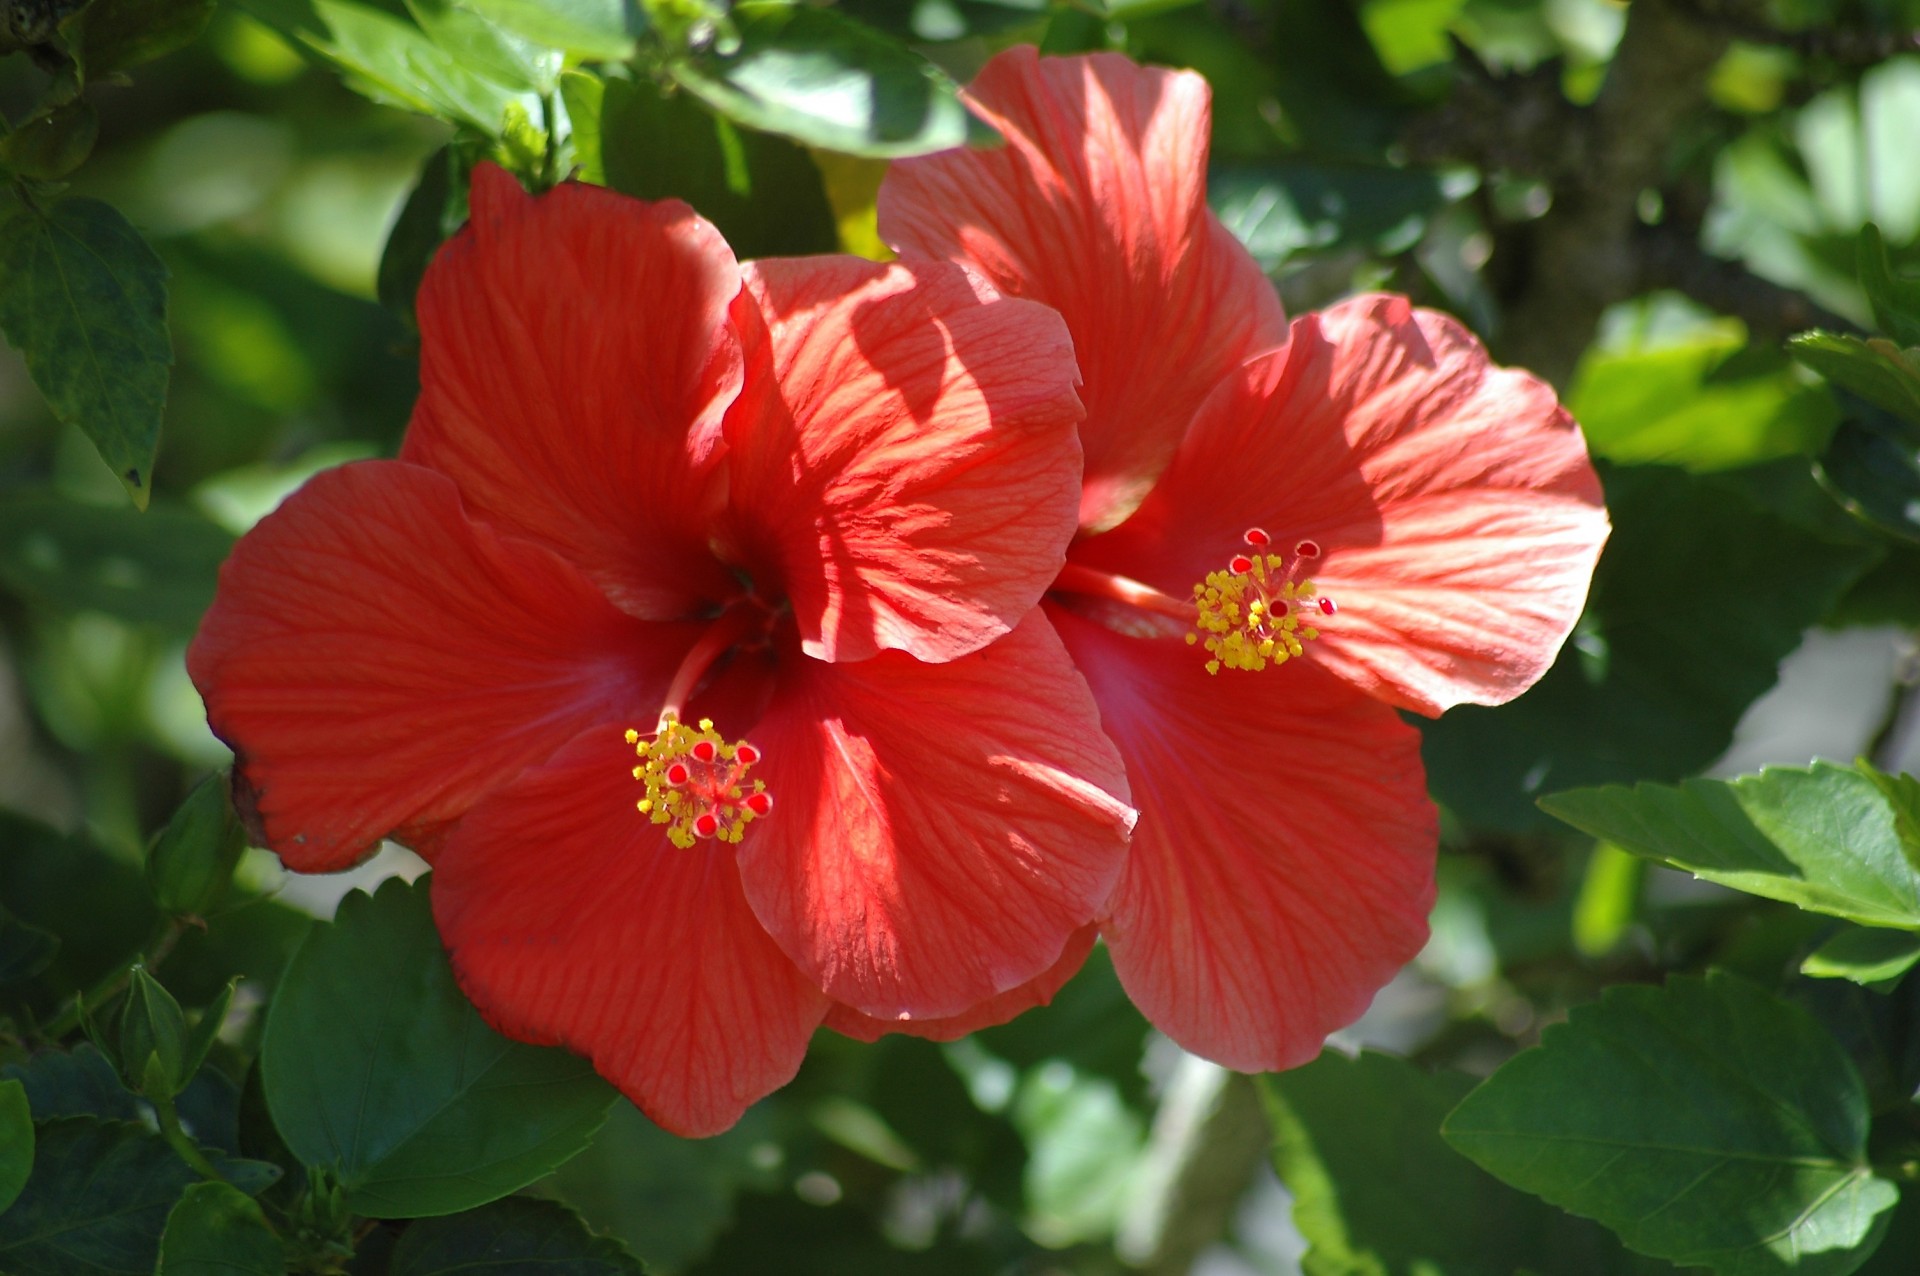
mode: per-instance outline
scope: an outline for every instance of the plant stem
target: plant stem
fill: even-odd
[[[186,1132],[180,1123],[172,1096],[163,1090],[146,1096],[154,1107],[160,1131],[168,1143],[185,1162],[206,1180],[217,1182],[226,1181]]]
[[[187,924],[179,918],[170,918],[160,934],[144,952],[121,964],[84,993],[77,994],[55,1018],[38,1029],[39,1036],[56,1042],[80,1027],[83,1016],[89,1007],[98,1007],[122,991],[129,980],[134,964],[144,964],[150,972],[169,954],[184,932]]]

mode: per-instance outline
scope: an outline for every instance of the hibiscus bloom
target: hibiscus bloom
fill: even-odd
[[[1242,1070],[1279,1069],[1309,1060],[1425,942],[1437,833],[1414,732],[1396,713],[1509,701],[1544,673],[1579,615],[1608,521],[1578,428],[1537,378],[1495,366],[1458,322],[1391,296],[1365,296],[1285,324],[1272,285],[1204,203],[1210,94],[1198,75],[1142,68],[1115,54],[1047,60],[1022,47],[996,57],[969,88],[970,105],[1008,139],[1005,148],[897,161],[880,191],[880,234],[904,257],[962,262],[1005,294],[1039,300],[1064,314],[1083,375],[1085,474],[1078,535],[1044,608],[1093,688],[1105,728],[1119,746],[1140,814],[1131,852],[1102,929],[1122,983],[1149,1019],[1187,1049]],[[942,1032],[942,1025],[857,1024],[837,1016],[849,1030]]]
[[[577,184],[531,199],[500,169],[475,173],[471,224],[438,254],[419,294],[422,390],[399,457],[322,473],[240,541],[188,658],[215,730],[235,749],[237,786],[265,842],[301,872],[347,868],[391,832],[434,863],[433,911],[461,984],[489,1022],[510,1036],[579,1050],[659,1123],[681,1134],[715,1133],[795,1073],[810,1035],[833,1007],[895,1023],[1020,1003],[1090,942],[1088,928],[1116,880],[1131,820],[1123,771],[1084,683],[1034,603],[1059,570],[1075,521],[1081,465],[1071,351],[1059,317],[939,263],[880,265],[846,258],[738,263],[713,227],[676,201],[649,204]]]

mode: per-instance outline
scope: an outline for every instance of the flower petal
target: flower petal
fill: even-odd
[[[1119,758],[1098,729],[1094,704],[1044,617],[1035,612],[1006,638],[969,657],[932,666],[895,652],[854,664],[829,664],[794,655],[774,701],[753,735],[776,811],[750,828],[739,852],[743,882],[756,913],[789,956],[834,999],[882,1020],[954,1016],[1037,977],[1058,961],[1074,932],[1099,916],[1119,871],[1132,818]]]
[[[1252,361],[1203,408],[1172,466],[1133,520],[1110,534],[1076,546],[1075,561],[1130,575],[1180,597],[1240,548],[1244,529],[1261,526],[1282,549],[1311,538],[1325,551],[1312,579],[1341,608],[1308,649],[1311,660],[1394,705],[1433,715],[1456,703],[1502,704],[1527,688],[1549,667],[1580,613],[1608,524],[1601,491],[1578,428],[1545,384],[1525,372],[1495,367],[1473,335],[1449,316],[1411,308],[1403,297],[1364,296],[1296,321],[1288,347]]]
[[[859,1041],[874,1042],[886,1035],[898,1033],[943,1042],[956,1040],[973,1032],[1005,1023],[1030,1009],[1050,1004],[1054,996],[1082,967],[1098,936],[1098,927],[1090,924],[1073,934],[1059,960],[1040,976],[991,998],[955,1016],[936,1019],[886,1020],[867,1015],[843,1004],[835,1003],[827,1015],[825,1026]]]
[[[741,356],[728,311],[740,292],[738,265],[719,232],[677,200],[651,204],[596,187],[567,183],[532,199],[502,170],[484,163],[474,172],[472,221],[433,260],[419,294],[422,388],[401,456],[453,476],[473,513],[507,530],[546,544],[578,565],[622,606],[647,619],[676,619],[733,589],[733,583],[705,549],[709,522],[725,495],[717,469],[720,420],[741,384]]]
[[[491,1025],[511,1037],[578,1050],[659,1125],[685,1137],[716,1134],[732,1126],[748,1106],[792,1078],[829,1003],[774,945],[745,903],[731,847],[712,841],[681,851],[634,809],[633,752],[611,723],[578,737],[545,766],[528,771],[475,808],[450,836],[436,866],[432,894],[435,916],[461,986]]]
[[[627,713],[650,720],[693,627],[641,623],[614,608],[584,577],[549,551],[468,519],[450,479],[404,462],[370,461],[319,474],[242,539],[221,572],[219,589],[187,656],[215,732],[232,746],[270,846],[297,871],[331,871],[349,866],[395,828],[434,826],[460,815],[482,794],[558,748],[586,724]]]
[[[766,342],[749,337],[749,383],[727,421],[731,499],[745,560],[770,564],[793,606],[807,653],[828,660],[860,660],[889,648],[937,661],[968,654],[1014,627],[1057,574],[1073,531],[1081,461],[1071,345],[1058,316],[1041,306],[998,298],[951,264],[882,265],[844,257],[756,262],[747,267],[748,287],[766,317]]]
[[[965,261],[1006,293],[1054,306],[1066,319],[1084,380],[1086,474],[1079,521],[1096,532],[1117,524],[1133,510],[1172,456],[1187,424],[1216,382],[1249,356],[1285,339],[1278,296],[1257,265],[1205,205],[1211,93],[1198,74],[1144,68],[1116,54],[1039,59],[1031,48],[1015,47],[993,58],[968,89],[969,104],[1008,139],[1004,149],[944,153],[894,162],[878,196],[880,234],[902,254]]]
[[[1230,1067],[1263,1072],[1311,1060],[1327,1034],[1359,1017],[1378,988],[1421,949],[1434,890],[1436,815],[1426,796],[1417,733],[1391,710],[1307,663],[1244,678],[1210,677],[1192,651],[1178,640],[1128,637],[1049,607],[1063,639],[1093,687],[1106,729],[1122,750],[1141,816],[1104,932],[1122,983],[1143,1014],[1184,1048]]]

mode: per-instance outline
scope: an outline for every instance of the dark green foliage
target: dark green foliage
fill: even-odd
[[[45,207],[0,201],[0,332],[25,355],[29,369],[58,419],[83,429],[139,507],[147,505],[173,353],[166,325],[166,268],[119,212],[96,200],[72,198]]]
[[[349,895],[333,926],[316,927],[295,955],[272,1005],[260,1056],[265,1093],[277,1129],[303,1165],[331,1169],[349,1206],[358,1213],[391,1218],[451,1213],[486,1203],[536,1180],[582,1149],[603,1120],[614,1094],[579,1056],[514,1043],[489,1030],[456,987],[432,924],[425,886],[389,881],[373,896]]]
[[[1832,1038],[1807,1014],[1733,976],[1715,972],[1704,979],[1676,976],[1663,987],[1616,987],[1545,1034],[1541,1046],[1510,1061],[1446,1117],[1448,1143],[1509,1183],[1574,1212],[1606,1223],[1636,1250],[1730,1276],[1795,1271],[1808,1275],[1853,1272],[1872,1251],[1900,1192],[1875,1173],[1867,1158],[1868,1101],[1860,1075]]]

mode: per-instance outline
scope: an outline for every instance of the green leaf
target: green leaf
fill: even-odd
[[[234,537],[204,518],[184,508],[152,508],[143,515],[121,508],[83,504],[40,491],[8,493],[0,503],[0,582],[22,596],[65,613],[100,611],[131,623],[151,624],[184,636],[192,633],[213,596],[219,566],[231,549]]]
[[[0,1213],[0,1270],[11,1276],[152,1276],[158,1258],[160,1237],[170,1208],[196,1175],[162,1139],[137,1124],[77,1117],[42,1122],[38,1127],[33,1171],[12,1207]]]
[[[1895,344],[1882,338],[1865,339],[1812,330],[1790,338],[1786,345],[1791,355],[1830,381],[1909,422],[1920,423],[1920,369]]]
[[[619,1242],[592,1234],[574,1212],[556,1202],[512,1197],[469,1212],[421,1221],[409,1226],[394,1249],[389,1268],[390,1276],[442,1276],[503,1267],[534,1276],[637,1276],[646,1269]]]
[[[158,58],[194,42],[204,30],[216,7],[216,0],[94,0],[63,26],[76,48],[87,79],[93,80]]]
[[[1910,541],[1920,541],[1920,442],[1899,430],[1856,418],[1843,422],[1819,460],[1817,473],[1821,482],[1848,512],[1876,527]]]
[[[1614,529],[1596,574],[1587,612],[1547,676],[1521,699],[1498,710],[1465,705],[1422,727],[1429,780],[1437,797],[1470,825],[1517,830],[1552,827],[1533,802],[1539,794],[1561,788],[1644,779],[1674,780],[1702,769],[1725,750],[1743,710],[1776,681],[1779,663],[1878,555],[1871,547],[1836,544],[1758,505],[1734,480],[1658,467],[1618,467],[1604,472]]]
[[[43,181],[52,181],[66,176],[81,165],[91,153],[98,136],[98,119],[91,106],[83,99],[77,99],[31,117],[0,139],[0,169]]]
[[[1330,253],[1354,247],[1392,255],[1417,243],[1432,213],[1471,194],[1479,180],[1469,171],[1437,172],[1379,165],[1277,161],[1262,165],[1231,165],[1215,169],[1209,176],[1209,202],[1229,230],[1243,242],[1263,268],[1271,273],[1300,252]]]
[[[59,936],[49,931],[23,922],[0,906],[0,984],[14,983],[31,978],[45,969],[51,962],[59,946]]]
[[[157,1276],[281,1276],[288,1268],[281,1244],[256,1203],[246,1193],[224,1183],[202,1182],[190,1186],[169,1214],[162,1239]]]
[[[85,1116],[132,1121],[140,1119],[140,1108],[132,1093],[123,1086],[111,1062],[93,1045],[83,1042],[71,1051],[43,1050],[21,1063],[5,1065],[0,1075],[24,1086],[35,1120],[44,1121],[62,1117]]]
[[[739,34],[738,48],[724,56],[716,51],[693,56],[668,68],[672,78],[719,113],[746,127],[790,137],[808,145],[875,158],[912,156],[991,139],[993,133],[968,114],[951,79],[905,47],[831,10],[750,0],[730,12]]]
[[[606,81],[595,75],[568,69],[559,78],[559,90],[571,129],[571,143],[574,163],[579,169],[579,180],[605,186],[606,180],[602,159],[601,125]]]
[[[224,901],[246,844],[246,834],[229,798],[229,779],[223,771],[204,778],[181,804],[150,846],[145,863],[147,880],[162,910],[175,915],[204,916]]]
[[[1878,987],[1889,986],[1920,960],[1920,934],[1896,930],[1856,927],[1841,931],[1801,962],[1800,973],[1817,978],[1844,978],[1863,985]]]
[[[1859,242],[1859,275],[1879,328],[1901,346],[1920,346],[1920,280],[1895,274],[1878,226],[1869,221],[1862,229]]]
[[[69,837],[11,812],[0,811],[0,896],[23,921],[61,936],[61,944],[51,964],[34,983],[20,986],[30,991],[26,1001],[43,1018],[61,993],[90,986],[129,963],[135,950],[160,923],[138,868],[115,858],[81,838]]]
[[[552,90],[564,57],[559,51],[509,33],[476,9],[471,0],[406,0],[406,8],[423,31],[461,64],[489,80],[517,90],[545,93]]]
[[[1920,931],[1920,844],[1902,835],[1899,812],[1875,781],[1858,771],[1819,762],[1809,769],[1772,768],[1732,781],[1693,779],[1674,787],[1647,783],[1567,791],[1540,800],[1543,809],[1577,828],[1645,857],[1659,860],[1709,881],[1866,925]],[[1920,789],[1920,782],[1900,776],[1905,787]]]
[[[382,304],[401,316],[413,328],[417,292],[427,268],[439,248],[468,218],[467,167],[454,147],[448,145],[429,156],[388,237],[377,274],[377,295]]]
[[[1550,1271],[1560,1276],[1617,1271],[1627,1262],[1615,1241],[1589,1223],[1579,1221],[1503,1184],[1448,1147],[1440,1136],[1441,1121],[1475,1084],[1465,1073],[1428,1073],[1403,1060],[1370,1052],[1353,1059],[1330,1051],[1308,1066],[1259,1079],[1274,1131],[1274,1165],[1293,1198],[1293,1222],[1310,1246],[1301,1263],[1305,1276],[1503,1276],[1519,1270]]]
[[[242,8],[342,74],[349,86],[373,100],[470,126],[489,136],[498,136],[512,92],[466,67],[459,57],[435,44],[417,27],[380,9],[346,0],[242,0]]]
[[[4,1214],[26,1185],[34,1159],[35,1135],[31,1112],[25,1088],[18,1080],[0,1080],[0,1214]]]
[[[1716,971],[1705,978],[1675,977],[1664,987],[1616,986],[1545,1032],[1540,1046],[1516,1056],[1464,1100],[1445,1121],[1447,1142],[1508,1183],[1610,1227],[1635,1250],[1686,1265],[1708,1266],[1722,1276],[1844,1276],[1869,1257],[1899,1191],[1874,1173],[1867,1159],[1868,1105],[1860,1075],[1835,1041],[1804,1012],[1735,977]]]
[[[626,61],[634,52],[634,37],[646,30],[645,18],[633,0],[465,0],[472,8],[505,30],[542,46],[567,50],[591,61]]]
[[[334,925],[315,927],[290,963],[268,1013],[260,1060],[268,1105],[285,1143],[306,1166],[332,1168],[352,1210],[370,1217],[397,1218],[447,1214],[477,1206],[524,1187],[580,1151],[604,1119],[615,1094],[580,1057],[509,1041],[493,1032],[459,992],[434,929],[425,885],[389,880],[372,897],[356,892],[343,899]]]
[[[63,199],[46,210],[21,205],[0,221],[0,331],[24,354],[28,369],[58,420],[85,432],[139,507],[146,507],[172,360],[166,317],[166,269],[148,245],[115,209],[95,199]]]
[[[214,1044],[231,1004],[233,996],[242,976],[234,975],[209,1006],[202,1011],[199,1019],[186,1037],[183,1046],[182,1076],[190,1080],[199,1072]]]
[[[739,128],[709,113],[686,93],[663,93],[651,83],[615,80],[606,82],[599,121],[598,152],[593,157],[611,188],[646,199],[681,198],[715,224],[739,258],[798,254],[830,250],[835,244],[835,223],[818,169],[804,150],[783,138]]]
[[[1787,455],[1815,453],[1824,445],[1839,416],[1830,394],[1816,384],[1808,384],[1776,350],[1749,350],[1743,325],[1728,322],[1697,333],[1684,342],[1640,350],[1610,351],[1595,348],[1582,362],[1566,404],[1579,422],[1594,453],[1616,462],[1674,464],[1697,470],[1733,468]]]

